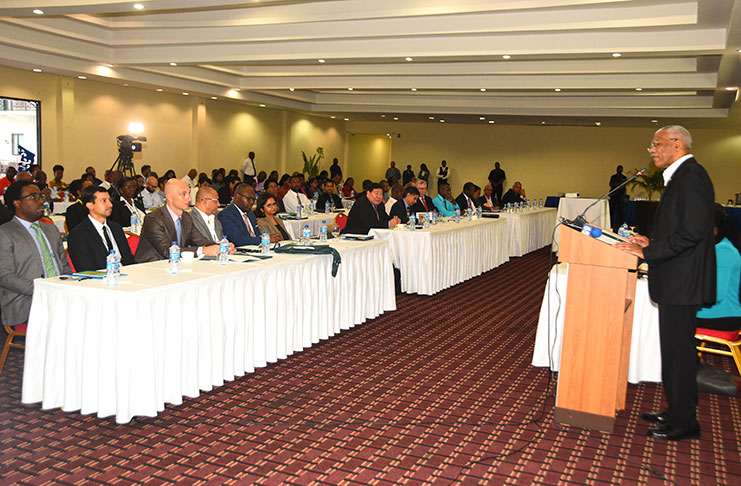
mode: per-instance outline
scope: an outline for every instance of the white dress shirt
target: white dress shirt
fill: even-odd
[[[247,158],[243,162],[241,167],[241,171],[244,175],[255,177],[256,175],[256,167],[253,159]]]
[[[205,222],[210,232],[212,241],[217,242],[221,240],[218,238],[216,233],[214,219],[216,215],[208,215],[200,211],[197,207],[193,210],[197,211]]]
[[[308,210],[310,202],[308,198],[302,193],[297,193],[290,189],[283,198],[283,201],[286,212],[296,212],[298,204],[299,198],[303,206],[304,210]]]
[[[665,187],[669,183],[673,174],[677,171],[684,161],[694,156],[692,154],[688,154],[674,161],[670,166],[666,168],[662,174],[664,181]]]
[[[190,189],[192,189],[195,187],[197,187],[197,181],[193,179],[192,179],[187,175],[183,177],[182,180],[187,183]]]
[[[91,216],[89,214],[88,217],[92,223],[94,227],[98,233],[105,248],[107,248],[107,245],[104,234],[104,228],[107,228],[109,237],[112,245],[120,259],[121,253],[112,232],[107,224],[102,224]]]

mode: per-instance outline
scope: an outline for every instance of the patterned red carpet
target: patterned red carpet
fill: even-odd
[[[514,260],[493,271],[433,297],[400,296],[397,310],[303,352],[159,414],[118,427],[113,421],[20,405],[22,352],[13,350],[0,380],[0,484],[322,484],[326,485],[455,484],[741,484],[741,415],[738,398],[700,393],[701,440],[666,444],[645,438],[648,425],[639,418],[642,411],[662,408],[662,389],[653,383],[629,387],[628,409],[620,413],[613,435],[561,426],[553,422],[549,372],[530,366],[534,333],[548,265],[548,253],[544,250]],[[730,359],[713,361],[730,369]]]

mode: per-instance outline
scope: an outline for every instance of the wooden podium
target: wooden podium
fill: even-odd
[[[625,408],[629,359],[638,258],[616,249],[606,243],[568,227],[562,226],[558,261],[569,263],[560,367],[554,417],[557,422],[612,433],[616,412]]]

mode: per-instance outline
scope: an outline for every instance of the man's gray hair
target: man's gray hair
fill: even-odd
[[[659,132],[666,131],[671,138],[676,138],[681,141],[684,146],[687,150],[690,150],[692,145],[692,137],[690,133],[687,129],[682,126],[678,125],[669,125],[661,128],[656,131],[655,134],[658,134]]]

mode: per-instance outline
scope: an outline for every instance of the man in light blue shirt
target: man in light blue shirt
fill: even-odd
[[[434,204],[441,216],[446,217],[450,217],[454,216],[455,209],[457,205],[453,199],[450,185],[447,183],[441,183],[439,189],[439,193],[433,200]]]

